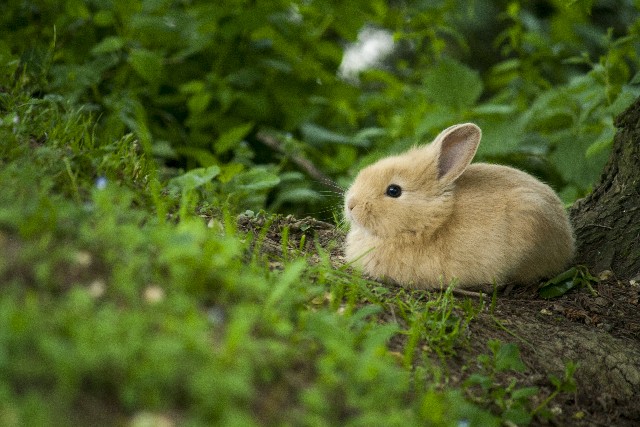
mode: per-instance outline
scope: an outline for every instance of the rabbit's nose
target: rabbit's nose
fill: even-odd
[[[347,207],[349,211],[352,211],[356,204],[355,200],[353,198],[349,198],[347,201]]]

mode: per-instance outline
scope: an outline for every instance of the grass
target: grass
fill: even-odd
[[[0,424],[8,426],[35,425],[143,425],[164,422],[177,425],[378,425],[491,426],[512,418],[505,393],[516,394],[518,419],[526,421],[527,401],[533,390],[512,388],[501,393],[493,373],[519,367],[517,350],[506,354],[495,344],[468,385],[451,384],[445,362],[467,338],[466,328],[481,305],[454,299],[451,293],[433,294],[389,289],[331,265],[327,252],[321,251],[317,262],[309,263],[304,241],[275,262],[258,251],[272,217],[257,235],[239,232],[233,211],[208,184],[216,169],[200,170],[170,181],[171,173],[150,159],[130,134],[112,142],[95,140],[93,117],[53,96],[33,98],[18,90],[2,93],[0,108],[0,252]],[[282,234],[282,249],[289,247],[290,231]],[[212,212],[207,221],[195,213]],[[479,385],[484,394],[471,394]]]

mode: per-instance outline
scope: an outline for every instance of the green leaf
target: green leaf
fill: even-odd
[[[223,183],[227,183],[233,179],[237,175],[241,173],[245,168],[243,164],[232,162],[222,165],[222,171],[219,177],[218,176],[219,181]]]
[[[208,150],[200,148],[194,147],[185,146],[181,147],[176,147],[175,150],[178,154],[191,158],[197,161],[199,165],[207,167],[216,164],[218,161],[216,157]]]
[[[525,387],[514,390],[511,394],[512,399],[516,400],[525,399],[536,395],[539,391],[538,387]]]
[[[213,148],[217,154],[225,153],[235,147],[238,143],[250,133],[254,126],[254,123],[250,122],[230,129],[221,134],[214,144]]]
[[[548,299],[558,297],[563,295],[570,290],[574,288],[578,285],[578,282],[572,279],[566,281],[552,286],[547,286],[539,290],[540,297]]]
[[[593,149],[589,158],[584,155],[594,141],[594,136],[580,131],[575,127],[565,130],[558,131],[554,134],[552,140],[555,144],[555,149],[548,154],[548,158],[557,169],[564,180],[585,189],[592,185],[595,179],[602,170],[604,164],[609,156],[606,150],[597,150]]]
[[[322,199],[321,195],[317,192],[311,189],[307,188],[292,188],[285,191],[280,192],[274,201],[270,206],[270,210],[275,210],[279,207],[286,203],[299,204],[303,203],[307,203],[311,201],[318,201]]]
[[[575,372],[578,368],[578,364],[572,361],[568,361],[565,367],[564,377],[559,391],[566,392],[574,392],[577,386],[574,377]]]
[[[495,115],[500,116],[514,114],[517,110],[514,105],[502,104],[493,104],[489,103],[487,104],[483,104],[476,107],[472,110],[474,115],[489,116]]]
[[[496,372],[503,372],[511,370],[518,372],[523,372],[526,368],[520,356],[518,346],[512,343],[508,343],[500,346],[495,356]]]
[[[575,280],[578,273],[576,268],[573,267],[548,281],[539,288],[538,292],[541,298],[554,298],[564,294],[578,285],[579,281]]]
[[[199,114],[204,112],[209,105],[213,97],[211,93],[206,91],[202,91],[193,95],[188,101],[187,104],[189,111],[193,114]]]
[[[562,385],[562,381],[560,378],[555,375],[551,374],[549,374],[548,378],[552,385],[557,389],[561,389]]]
[[[365,138],[368,136],[365,132],[364,137],[354,138],[335,132],[313,123],[307,122],[301,126],[301,130],[304,140],[315,145],[321,145],[325,143],[341,144],[365,147],[369,146],[369,141]],[[374,131],[371,133],[378,135],[380,134]]]
[[[576,287],[584,286],[588,287],[591,292],[596,293],[590,285],[598,283],[599,279],[591,275],[587,267],[583,265],[579,265],[564,272],[547,282],[539,288],[539,295],[544,298],[551,298],[559,296]]]
[[[220,167],[215,165],[207,168],[200,168],[194,169],[180,176],[170,180],[170,185],[178,187],[184,191],[195,189],[209,182],[220,173]]]
[[[487,390],[493,385],[492,379],[487,376],[478,373],[474,373],[469,376],[465,382],[465,385],[469,386],[474,385],[479,385],[482,389]]]
[[[261,191],[270,189],[276,186],[281,182],[278,176],[270,172],[264,168],[254,167],[254,168],[243,173],[241,173],[235,176],[232,182],[235,189],[253,192]]]
[[[123,38],[116,36],[111,36],[105,38],[91,49],[91,54],[97,55],[114,52],[119,50],[123,48],[125,44],[125,40]]]
[[[371,127],[369,128],[365,128],[361,130],[353,137],[353,141],[354,145],[365,147],[371,146],[370,140],[380,138],[386,136],[389,132],[383,128]]]
[[[168,141],[156,141],[152,147],[152,154],[158,157],[168,159],[173,159],[177,158],[177,153]]]
[[[181,92],[191,94],[195,94],[203,91],[206,90],[206,86],[205,82],[198,80],[193,80],[183,84],[179,88]]]
[[[509,421],[514,425],[520,425],[518,426],[527,425],[532,421],[532,416],[525,408],[518,406],[506,409],[502,415],[503,419]]]
[[[96,12],[93,17],[93,21],[97,27],[106,27],[114,24],[115,18],[114,20],[113,12],[108,10],[101,10]]]
[[[150,83],[159,83],[163,73],[163,58],[156,53],[145,49],[133,49],[129,55],[128,62],[140,77]]]
[[[300,259],[288,265],[286,269],[280,274],[276,286],[273,287],[265,302],[266,307],[270,308],[276,303],[280,301],[294,283],[299,281],[303,272],[306,267],[306,260]]]
[[[592,157],[608,149],[612,146],[613,142],[613,138],[615,134],[615,128],[611,127],[612,128],[606,127],[596,141],[591,144],[587,149],[585,155],[586,159]]]
[[[438,104],[458,109],[471,106],[476,103],[483,90],[483,84],[478,72],[452,59],[444,59],[434,67],[426,71],[424,79],[424,83],[427,95],[430,100]]]
[[[8,44],[0,40],[0,77],[9,76],[13,75],[18,67],[20,63],[19,56],[14,56]]]

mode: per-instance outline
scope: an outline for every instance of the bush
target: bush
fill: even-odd
[[[293,158],[306,158],[343,186],[358,168],[378,157],[430,139],[444,127],[459,121],[478,121],[485,135],[479,154],[481,159],[514,164],[548,180],[568,203],[587,192],[603,166],[614,130],[612,119],[638,94],[637,27],[633,2],[573,2],[549,1],[530,5],[519,1],[463,2],[448,0],[433,4],[417,2],[317,2],[283,1],[265,2],[147,1],[68,0],[64,2],[8,3],[1,8],[0,27],[7,36],[1,46],[5,77],[20,69],[21,80],[46,93],[55,93],[101,118],[95,132],[101,141],[112,141],[131,131],[144,151],[169,167],[169,176],[194,168],[218,166],[220,171],[213,180],[215,196],[228,195],[239,210],[266,206],[296,213],[321,212],[338,201],[320,197],[321,184],[302,174]],[[345,44],[355,40],[364,25],[392,32],[397,47],[380,66],[364,71],[358,79],[343,79],[338,72]],[[264,144],[259,132],[273,133],[280,149]]]
[[[332,267],[328,260],[308,266],[306,258],[277,262],[277,267],[260,255],[252,236],[238,232],[228,209],[204,221],[191,210],[194,204],[205,210],[197,179],[215,174],[216,170],[193,171],[177,180],[177,193],[155,182],[153,165],[127,135],[109,144],[99,144],[91,132],[95,124],[82,113],[56,98],[16,99],[4,94],[0,183],[5,190],[0,193],[0,281],[3,290],[0,299],[0,420],[2,425],[74,425],[160,423],[195,425],[328,424],[370,425],[384,419],[386,425],[458,423],[462,419],[476,425],[496,424],[493,417],[452,389],[442,393],[427,381],[417,389],[410,371],[386,348],[390,338],[402,333],[399,325],[381,322],[384,303],[363,279]],[[460,339],[459,331],[468,319],[457,318],[450,293],[445,304],[428,305],[444,352]],[[413,321],[412,334],[426,334],[425,326]],[[440,317],[456,328],[438,324]],[[33,138],[41,132],[47,139]]]

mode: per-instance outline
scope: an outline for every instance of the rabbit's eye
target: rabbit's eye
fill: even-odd
[[[402,194],[402,190],[401,187],[395,184],[392,184],[387,187],[385,194],[390,197],[394,198],[398,198]]]

